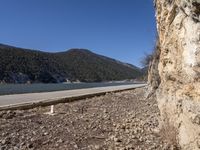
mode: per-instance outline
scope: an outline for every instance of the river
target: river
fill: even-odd
[[[18,94],[29,93],[47,92],[55,91],[70,90],[77,89],[81,89],[97,87],[105,87],[109,86],[126,85],[135,84],[137,83],[129,82],[103,82],[99,83],[69,83],[51,84],[45,84],[41,83],[35,84],[0,84],[0,95]]]

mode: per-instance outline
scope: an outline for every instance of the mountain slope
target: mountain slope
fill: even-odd
[[[54,53],[50,53],[19,48],[14,47],[0,44],[0,80],[9,83],[24,83],[28,81],[33,82],[53,83],[64,82],[67,80],[75,81],[78,80],[86,82],[91,82],[106,81],[115,80],[132,79],[141,76],[141,71],[134,66],[131,66],[113,59],[103,56],[94,53],[88,50],[82,49],[71,49],[65,52]]]

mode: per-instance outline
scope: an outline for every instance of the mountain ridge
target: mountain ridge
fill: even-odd
[[[143,74],[138,67],[101,55],[95,53],[87,49],[79,49],[75,48],[67,50],[68,51],[50,53],[37,50],[25,49],[2,44],[0,44],[0,65],[1,63],[0,72],[0,81],[7,83],[23,83],[30,82],[57,83],[69,81],[96,82],[116,80],[134,79],[139,77]]]

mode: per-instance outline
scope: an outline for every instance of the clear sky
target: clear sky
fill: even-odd
[[[153,0],[0,0],[0,43],[20,47],[52,52],[59,51],[64,51],[73,48],[85,48],[91,50],[96,53],[111,57],[119,60],[140,66],[140,61],[146,51],[147,54],[153,49],[155,41],[156,33],[155,17],[153,5]]]

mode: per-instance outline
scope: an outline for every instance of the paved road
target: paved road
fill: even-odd
[[[90,96],[93,96],[110,92],[125,90],[132,89],[140,87],[146,86],[146,84],[135,84],[131,85],[123,85],[117,86],[101,87],[95,88],[79,89],[75,90],[57,91],[53,92],[35,93],[22,94],[6,95],[0,96],[0,110],[2,110],[5,108],[9,108],[25,106],[27,105],[28,106],[36,104],[40,105],[40,103],[42,104],[47,103],[54,102],[65,99],[66,103],[67,101],[67,99],[74,98],[78,98]]]

